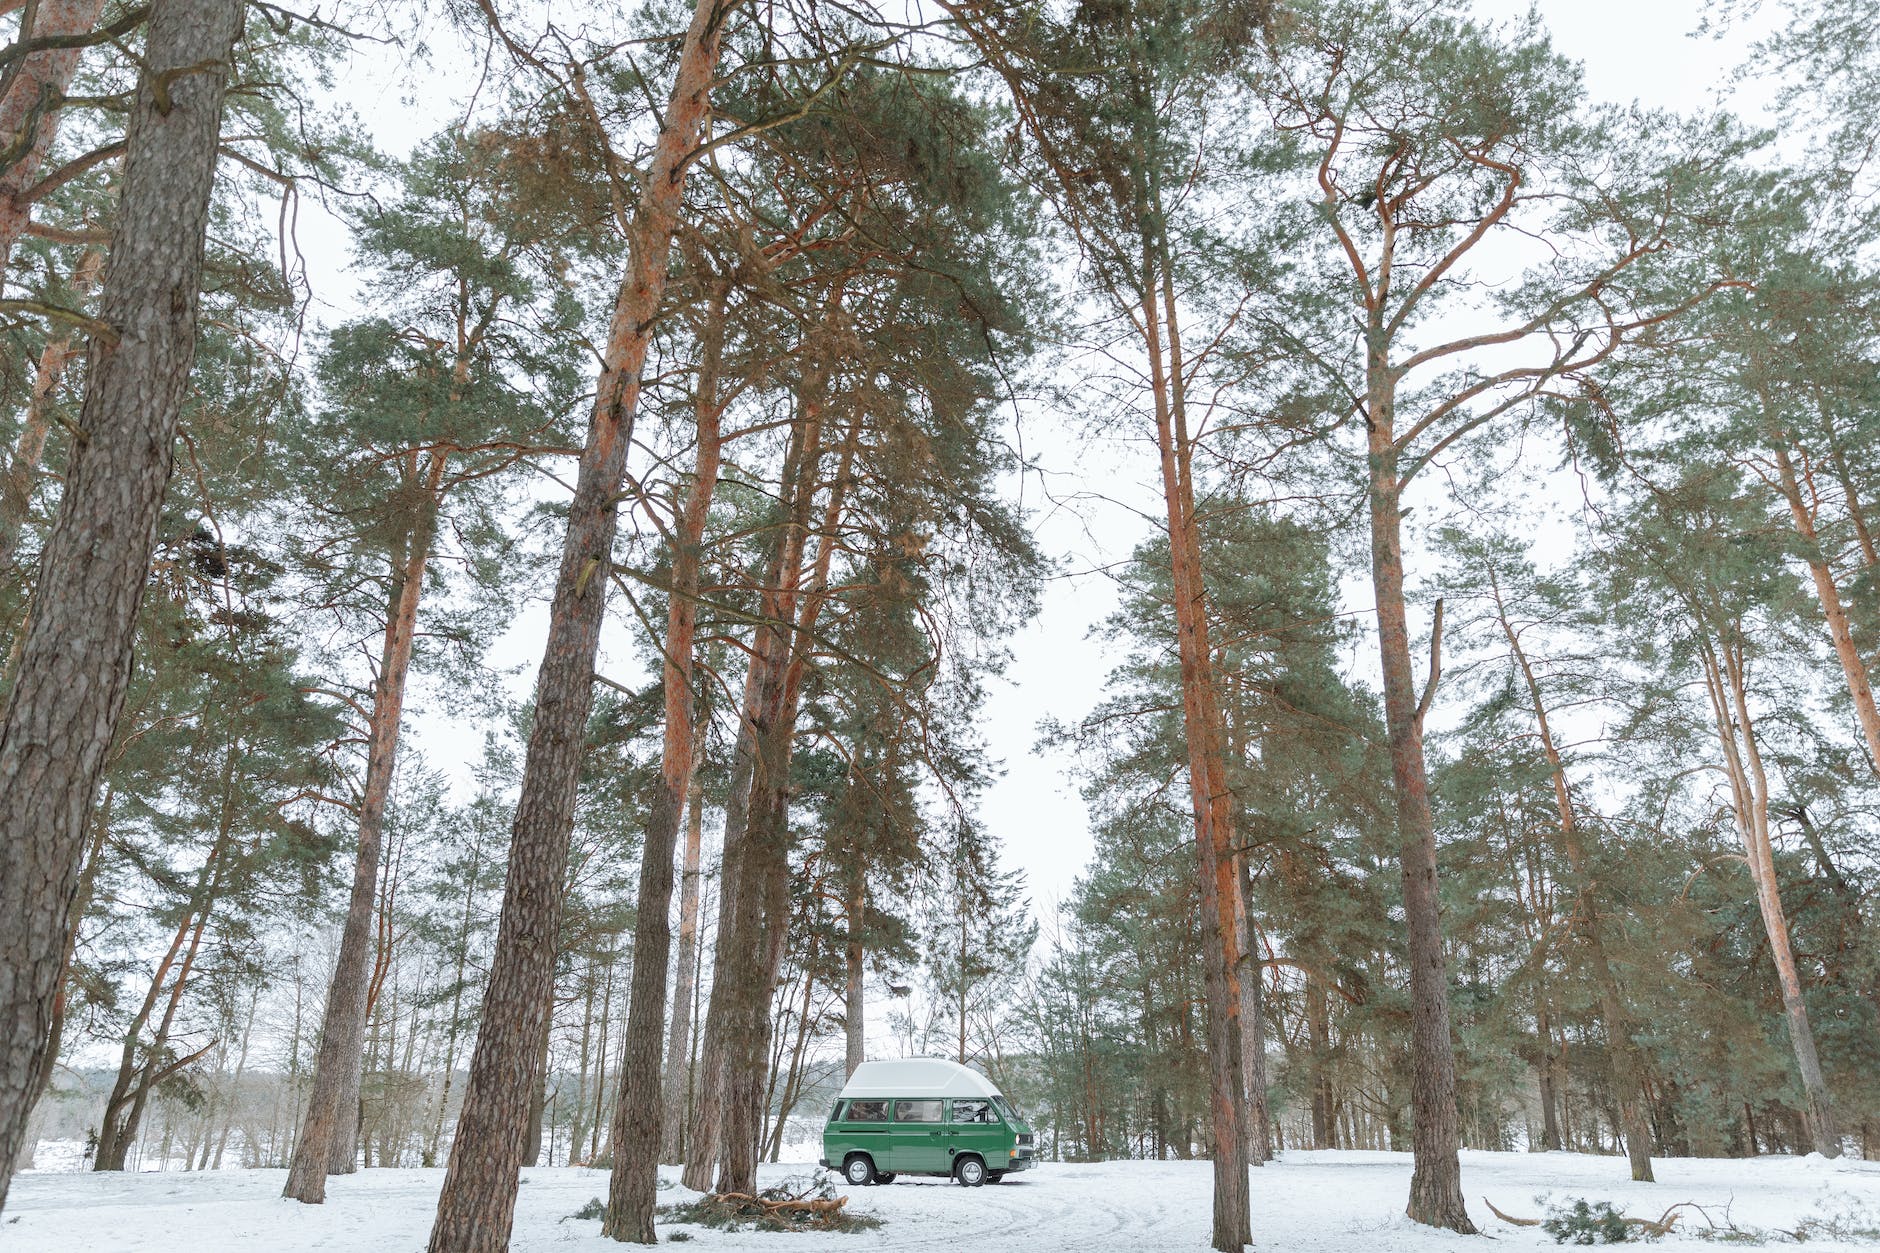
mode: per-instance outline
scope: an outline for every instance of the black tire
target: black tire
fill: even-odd
[[[890,1184],[894,1182],[897,1176],[894,1172],[881,1172],[876,1174],[875,1181],[877,1184],[884,1185]]]
[[[865,1154],[856,1153],[848,1156],[844,1161],[843,1170],[844,1179],[852,1186],[859,1187],[871,1186],[876,1183],[878,1178],[871,1159]]]
[[[953,1174],[957,1182],[965,1187],[978,1187],[983,1185],[988,1175],[984,1162],[976,1156],[966,1155],[956,1160]]]

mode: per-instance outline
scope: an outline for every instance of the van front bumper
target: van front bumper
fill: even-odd
[[[1035,1159],[1027,1155],[1008,1159],[1008,1164],[1004,1169],[1006,1174],[1029,1169],[1035,1164]]]

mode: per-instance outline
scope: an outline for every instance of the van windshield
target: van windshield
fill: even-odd
[[[995,1094],[991,1099],[995,1107],[1007,1122],[1020,1122],[1024,1121],[1013,1106],[1009,1104],[1003,1096]]]

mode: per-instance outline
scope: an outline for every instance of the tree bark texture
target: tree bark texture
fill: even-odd
[[[1442,937],[1435,837],[1422,738],[1422,717],[1414,687],[1405,595],[1398,451],[1394,439],[1394,378],[1382,345],[1382,330],[1372,327],[1367,394],[1373,580],[1393,781],[1410,970],[1412,1072],[1411,1083],[1413,1174],[1407,1214],[1414,1222],[1474,1234],[1461,1191],[1455,1065],[1449,1018],[1447,966]]]
[[[566,531],[513,832],[505,894],[482,1019],[429,1248],[432,1253],[495,1253],[506,1248],[511,1227],[531,1093],[539,1083],[537,1043],[550,1004],[570,838],[617,517],[617,509],[654,321],[664,294],[686,171],[707,125],[709,99],[728,1],[699,0],[684,39],[670,100],[642,190],[627,275],[617,298]]]
[[[432,452],[417,475],[422,481],[421,511],[403,537],[404,551],[395,556],[367,741],[366,773],[358,809],[355,871],[334,974],[329,988],[308,1107],[282,1195],[311,1205],[324,1202],[326,1175],[352,1172],[357,1148],[358,1106],[368,992],[372,970],[372,926],[383,839],[384,819],[395,769],[406,686],[414,646],[416,621],[435,524],[436,498],[445,463],[444,455]]]
[[[241,0],[154,0],[143,67],[128,126],[117,234],[107,263],[85,394],[59,512],[45,547],[18,674],[0,725],[0,1173],[0,1205],[47,1057],[45,1052],[87,822],[104,756],[113,737],[130,670],[134,629],[172,464],[174,434],[193,359],[206,226],[228,73],[243,11]]]
[[[693,655],[705,528],[720,469],[722,404],[719,394],[726,292],[722,285],[713,294],[702,341],[695,402],[696,458],[692,483],[676,526],[662,675],[664,727],[660,781],[652,797],[641,861],[627,1024],[612,1131],[613,1157],[603,1234],[620,1241],[655,1243],[654,1217],[661,1132],[662,1029],[665,1023],[674,852],[697,761],[696,705],[693,688]],[[696,849],[687,850],[696,866]]]
[[[688,814],[680,882],[680,917],[677,962],[671,1019],[667,1042],[664,1090],[661,1103],[664,1125],[660,1158],[665,1163],[682,1162],[687,1122],[687,1102],[693,1003],[698,973],[698,935],[701,894],[701,859],[704,798],[701,777],[705,737],[699,734],[688,801]]]
[[[1248,904],[1251,898],[1251,880],[1244,856],[1236,859],[1241,880],[1242,902],[1237,940],[1242,962],[1240,994],[1240,1023],[1242,1038],[1242,1074],[1246,1097],[1246,1132],[1250,1165],[1263,1167],[1272,1157],[1271,1115],[1267,1095],[1268,1084],[1265,1053],[1265,1033],[1259,968],[1255,955],[1255,934]]]
[[[1145,240],[1140,318],[1149,360],[1161,476],[1170,542],[1171,569],[1190,792],[1196,841],[1208,1038],[1213,1174],[1212,1248],[1228,1253],[1252,1243],[1242,1046],[1239,932],[1246,924],[1224,756],[1224,729],[1210,651],[1207,594],[1203,580],[1190,439],[1183,392],[1185,378],[1172,284],[1167,272],[1165,245],[1158,253],[1153,241]]]

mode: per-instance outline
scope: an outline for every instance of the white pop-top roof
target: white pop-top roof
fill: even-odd
[[[859,1065],[840,1093],[841,1098],[939,1097],[964,1098],[997,1096],[997,1090],[985,1076],[966,1066],[944,1059],[906,1059],[864,1062]]]

